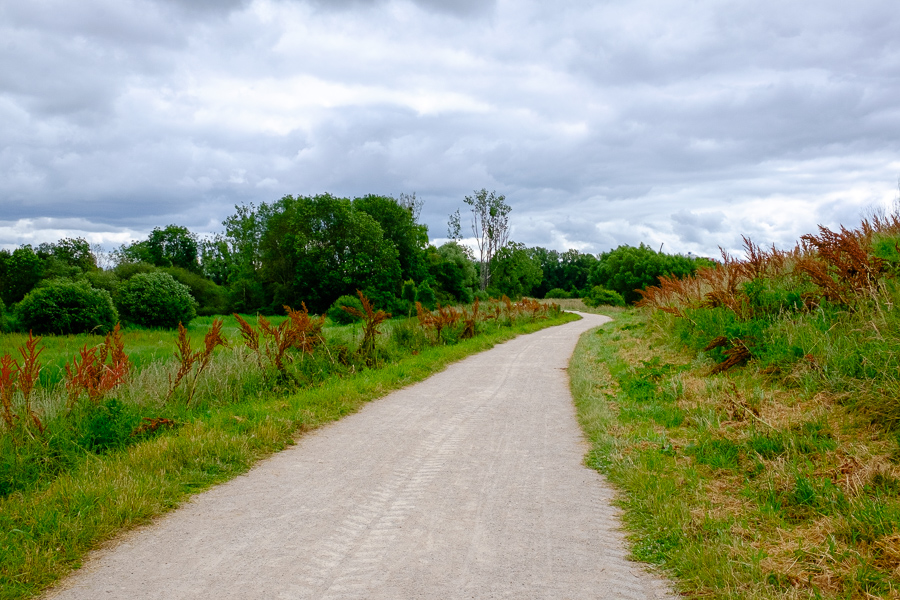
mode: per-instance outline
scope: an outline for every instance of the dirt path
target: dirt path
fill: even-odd
[[[583,320],[521,337],[456,364],[429,379],[365,406],[360,412],[302,438],[297,445],[263,462],[246,475],[209,491],[149,527],[125,536],[113,549],[99,553],[49,597],[56,599],[201,599],[303,598],[430,599],[459,598],[633,599],[666,597],[665,585],[626,560],[615,510],[609,504],[612,493],[599,476],[581,464],[586,449],[575,419],[565,368],[580,334],[606,318],[586,314]]]

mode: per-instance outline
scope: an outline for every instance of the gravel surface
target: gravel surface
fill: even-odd
[[[430,599],[456,598],[635,599],[671,597],[666,584],[627,559],[616,510],[609,503],[614,494],[599,474],[582,465],[586,447],[575,417],[565,369],[580,333],[609,319],[585,314],[583,320],[518,338],[460,362],[425,381],[370,403],[357,413],[302,437],[297,445],[266,460],[246,474],[202,494],[151,525],[122,536],[114,545],[89,557],[84,567],[46,596],[55,599],[198,599],[303,598]]]

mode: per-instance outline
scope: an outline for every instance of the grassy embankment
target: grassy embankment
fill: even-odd
[[[311,353],[296,352],[286,371],[259,368],[258,356],[241,345],[235,320],[223,328],[232,348],[215,350],[207,370],[198,377],[191,396],[183,386],[168,394],[178,363],[171,359],[175,335],[169,332],[126,332],[126,351],[147,357],[129,380],[95,403],[82,398],[69,410],[63,385],[64,363],[78,347],[103,341],[85,336],[46,339],[46,363],[62,372],[45,378],[49,383],[35,408],[46,430],[3,430],[5,494],[0,499],[0,599],[33,597],[79,564],[85,553],[121,531],[144,523],[184,501],[188,496],[246,471],[254,462],[293,443],[298,434],[356,411],[366,402],[431,375],[452,362],[521,334],[575,319],[566,313],[539,320],[523,312],[511,319],[496,306],[497,319],[479,322],[475,338],[461,339],[462,325],[446,326],[440,339],[414,319],[383,322],[375,363],[360,354],[362,325],[324,329],[323,342]],[[168,425],[135,437],[146,417],[168,420]],[[195,348],[200,344],[211,322],[197,322],[191,329]]]
[[[747,257],[683,282],[666,281],[648,295],[647,307],[617,315],[614,322],[583,336],[569,370],[582,424],[593,446],[587,460],[623,492],[620,499],[635,558],[661,566],[688,598],[900,598],[900,323],[898,274],[900,223],[896,219],[866,224],[857,230],[808,235],[794,252],[763,251],[748,242]]]

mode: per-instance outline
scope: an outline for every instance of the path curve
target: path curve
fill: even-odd
[[[302,437],[296,445],[264,461],[246,474],[202,494],[149,526],[126,535],[112,548],[98,553],[47,597],[58,600],[122,598],[135,599],[396,599],[506,598],[515,599],[648,599],[669,597],[665,584],[627,560],[611,490],[597,473],[582,465],[586,447],[577,424],[565,370],[579,335],[609,319],[585,313],[580,321],[522,336],[452,365],[427,380],[370,403],[359,412]]]

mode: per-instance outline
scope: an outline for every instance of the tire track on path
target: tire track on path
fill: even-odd
[[[386,599],[407,598],[608,598],[651,599],[668,597],[665,584],[627,560],[617,511],[611,506],[612,492],[597,473],[583,466],[584,445],[572,405],[565,368],[580,333],[603,322],[603,318],[586,314],[584,320],[523,336],[448,367],[444,372],[365,406],[360,412],[302,437],[297,445],[261,463],[247,474],[200,495],[152,525],[123,536],[115,547],[100,552],[48,597],[61,600],[108,598],[161,599],[196,598]]]

